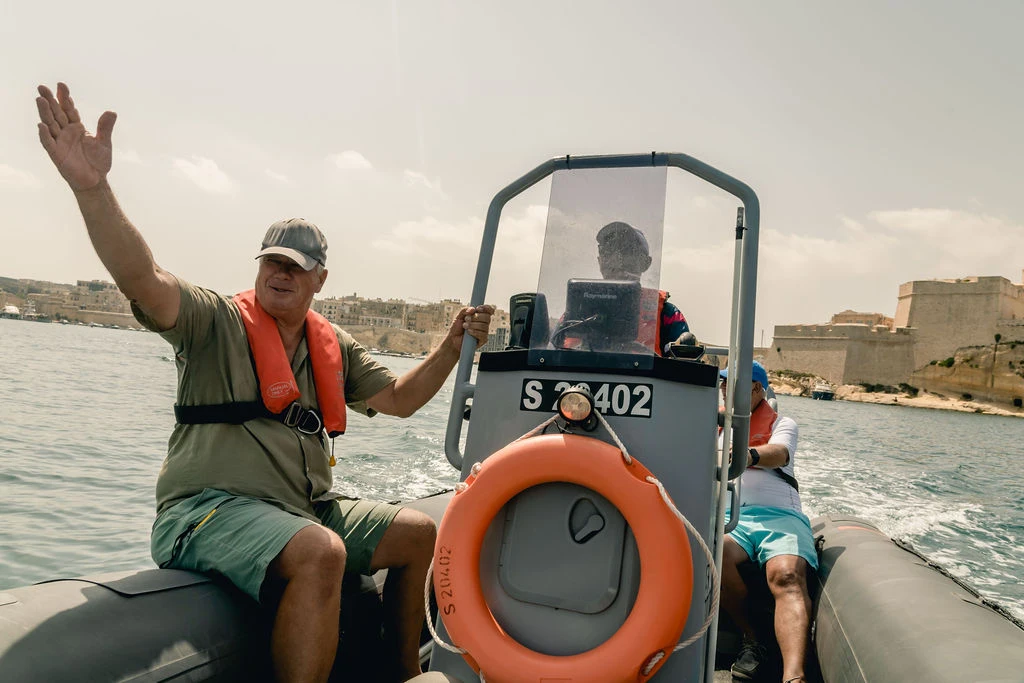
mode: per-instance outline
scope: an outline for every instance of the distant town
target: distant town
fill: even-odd
[[[1000,276],[973,276],[907,282],[899,286],[894,317],[875,312],[841,311],[825,323],[776,325],[771,346],[755,350],[769,371],[784,376],[821,379],[836,386],[877,387],[916,395],[920,391],[1022,407],[1024,403],[1024,285]],[[417,303],[396,299],[366,298],[355,295],[314,300],[313,309],[344,328],[368,349],[408,356],[423,355],[438,344],[462,302],[455,299]],[[139,329],[125,298],[114,284],[103,280],[78,281],[75,285],[0,277],[0,317]],[[502,350],[510,340],[510,316],[500,309],[493,320],[491,338],[481,350]]]
[[[458,310],[466,305],[456,299],[417,303],[396,299],[365,298],[353,294],[348,296],[314,299],[313,308],[329,320],[351,331],[364,332],[355,336],[365,345],[414,355],[423,353],[440,341]],[[141,329],[131,312],[129,303],[114,283],[101,280],[80,280],[73,284],[0,277],[0,317],[40,322],[57,322],[129,329]],[[485,350],[503,349],[508,344],[510,325],[508,312],[498,309],[492,321],[492,333]],[[388,348],[387,339],[398,341],[397,348]],[[411,335],[387,334],[391,331],[412,333]],[[372,331],[368,336],[362,327]]]

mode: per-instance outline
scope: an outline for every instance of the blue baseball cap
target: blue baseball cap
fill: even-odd
[[[753,361],[751,377],[752,381],[760,382],[763,388],[767,388],[769,385],[766,369],[757,361]],[[728,368],[724,368],[719,373],[720,377],[724,379],[728,377]]]

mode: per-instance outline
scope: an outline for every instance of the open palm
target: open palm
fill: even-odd
[[[116,114],[107,110],[98,120],[96,135],[90,134],[82,123],[67,86],[59,82],[56,96],[45,86],[38,86],[39,96],[36,100],[41,122],[38,124],[40,141],[58,170],[74,191],[87,190],[99,184],[110,170],[112,162],[112,149],[111,136]]]

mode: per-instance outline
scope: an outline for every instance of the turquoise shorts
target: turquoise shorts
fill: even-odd
[[[288,512],[262,500],[233,495],[216,489],[205,490],[166,509],[154,522],[151,537],[151,555],[160,568],[183,569],[222,576],[258,602],[268,567],[298,531],[317,522]],[[346,572],[370,574],[373,553],[387,529],[401,508],[391,504],[343,498],[314,504],[314,510],[323,525],[335,531],[345,543],[347,554]]]
[[[781,555],[794,555],[803,558],[813,570],[818,568],[818,562],[813,535],[808,518],[802,513],[781,508],[757,506],[743,506],[736,528],[728,534],[759,567],[763,567],[769,559]]]

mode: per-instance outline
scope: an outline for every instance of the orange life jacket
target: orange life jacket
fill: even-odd
[[[749,430],[748,447],[765,446],[770,440],[778,414],[766,400],[762,400],[754,410],[751,415]],[[774,473],[799,492],[798,481],[792,476],[778,468],[768,468],[766,470]],[[750,466],[750,468],[765,469],[758,466]],[[718,433],[722,431],[721,426]]]
[[[778,416],[777,412],[773,410],[766,400],[762,400],[752,413],[749,428],[748,446],[753,447],[765,445],[769,442],[775,422]],[[724,416],[724,408],[720,407],[718,416],[719,434],[723,430]]]
[[[233,297],[241,316],[252,355],[264,405],[272,413],[279,414],[301,397],[275,321],[263,308],[255,298],[255,290],[248,290]],[[341,349],[335,331],[328,320],[310,309],[305,316],[305,333],[313,370],[317,401],[328,434],[331,438],[345,432],[346,425],[346,407],[344,395],[344,376]]]
[[[651,349],[656,355],[663,356],[661,338],[661,317],[665,302],[668,297],[668,291],[643,288],[641,293],[640,304],[640,318],[638,330],[637,341]]]
[[[767,444],[772,434],[773,428],[778,415],[772,408],[766,400],[762,400],[752,413],[750,421],[749,442],[749,446],[753,447],[760,446]]]

